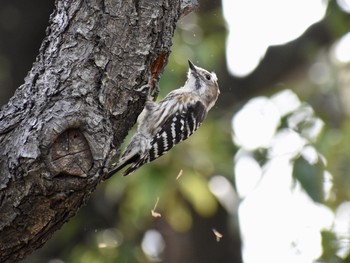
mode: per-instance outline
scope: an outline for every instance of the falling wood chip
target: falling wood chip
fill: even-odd
[[[215,229],[213,228],[212,230],[216,238],[216,241],[219,242],[223,236],[222,234]]]
[[[161,214],[155,211],[159,201],[159,197],[157,197],[157,200],[154,207],[151,211],[152,216],[155,218],[161,217]]]
[[[178,174],[176,178],[177,181],[182,175],[183,173],[183,170],[181,169]]]

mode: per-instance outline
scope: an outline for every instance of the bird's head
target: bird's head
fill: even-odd
[[[199,93],[200,96],[203,97],[204,102],[207,104],[208,110],[213,107],[220,93],[220,90],[217,82],[218,80],[216,75],[214,72],[210,72],[193,64],[189,59],[188,61],[189,65],[188,78],[187,83],[186,81],[185,87],[190,89],[195,92]]]

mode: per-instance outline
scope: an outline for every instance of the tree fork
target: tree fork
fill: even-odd
[[[19,87],[14,95],[0,113],[0,262],[16,262],[44,244],[56,230],[69,220],[86,201],[99,182],[105,177],[109,161],[135,122],[144,105],[146,95],[136,90],[148,83],[152,87],[155,80],[163,70],[170,53],[171,41],[178,19],[190,12],[197,6],[196,0],[163,0],[159,1],[139,0],[94,0],[90,1],[78,0],[56,0],[56,7],[50,18],[50,25],[47,30],[47,35],[42,44],[36,61],[25,79],[25,83]]]

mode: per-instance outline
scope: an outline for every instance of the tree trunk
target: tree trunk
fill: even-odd
[[[37,59],[22,85],[0,113],[0,232],[0,262],[16,262],[44,244],[56,230],[69,220],[86,201],[99,182],[104,178],[110,160],[133,125],[142,109],[146,98],[146,94],[136,90],[148,83],[152,84],[163,70],[170,52],[171,40],[178,19],[192,10],[196,5],[196,0],[161,0],[157,1],[141,0],[57,0],[55,12],[51,15],[47,35],[42,44]]]

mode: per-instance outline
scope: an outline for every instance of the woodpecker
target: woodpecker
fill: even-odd
[[[137,133],[133,136],[130,142],[116,164],[108,173],[108,178],[128,165],[130,165],[123,174],[125,176],[132,173],[143,165],[157,159],[168,151],[178,143],[185,140],[197,130],[206,117],[208,112],[215,104],[220,93],[217,81],[218,81],[216,74],[194,65],[189,59],[189,68],[185,85],[172,91],[157,104],[157,103],[149,99],[146,102],[144,111],[138,125]]]

